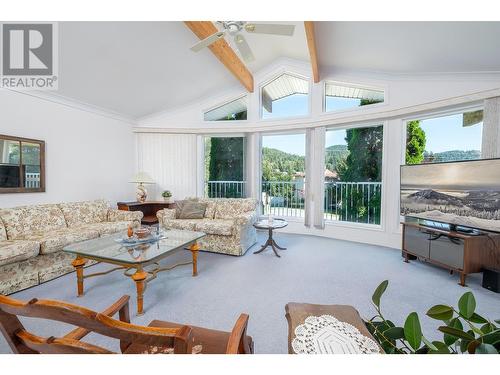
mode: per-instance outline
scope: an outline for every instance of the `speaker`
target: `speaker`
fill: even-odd
[[[500,270],[494,269],[490,269],[487,268],[483,269],[483,274],[482,287],[488,289],[497,293],[500,293]]]

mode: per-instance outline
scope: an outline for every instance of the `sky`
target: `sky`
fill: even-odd
[[[467,127],[462,127],[462,115],[458,114],[421,121],[421,126],[426,134],[426,150],[433,153],[454,150],[481,150],[482,130],[482,123]],[[308,95],[294,95],[277,101],[273,102],[273,113],[269,114],[264,110],[264,118],[281,118],[294,116],[305,115],[308,113]],[[293,135],[263,136],[263,146],[278,149],[293,154],[305,156],[305,134]],[[343,128],[342,130],[327,131],[326,138],[326,147],[333,145],[346,144],[345,139],[346,132]],[[339,109],[338,105],[346,105],[353,106],[349,101],[332,101],[331,105],[335,105]]]

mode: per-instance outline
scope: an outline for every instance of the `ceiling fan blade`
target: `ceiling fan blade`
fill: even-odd
[[[250,33],[268,34],[288,36],[292,36],[294,33],[295,25],[275,24],[264,24],[247,23],[245,26],[245,30]]]
[[[225,36],[225,31],[220,31],[211,35],[204,39],[203,39],[191,47],[190,49],[195,52],[198,52],[204,48],[207,47],[213,43]]]
[[[234,38],[234,39],[236,46],[241,54],[242,57],[245,62],[251,62],[255,60],[254,56],[246,40],[241,34],[237,34]]]

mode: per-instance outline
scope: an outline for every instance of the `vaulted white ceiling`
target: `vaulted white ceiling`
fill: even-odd
[[[130,117],[137,118],[160,111],[175,108],[240,84],[207,49],[195,54],[189,48],[199,39],[181,22],[60,22],[59,27],[59,90],[56,94]],[[442,23],[364,22],[318,22],[316,28],[320,65],[322,69],[343,69],[382,72],[389,74],[418,74],[422,73],[500,71],[500,44],[496,41],[500,33],[500,22],[485,23],[465,22]],[[305,61],[309,59],[303,22],[285,22],[296,24],[296,31],[293,37],[258,35],[246,35],[248,42],[257,60],[247,66],[254,73],[279,58],[284,57]]]
[[[320,65],[336,68],[398,74],[409,74],[500,71],[500,44],[498,40],[500,33],[500,22],[316,22],[316,28]]]

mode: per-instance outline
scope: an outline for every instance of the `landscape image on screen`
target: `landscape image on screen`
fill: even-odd
[[[500,232],[500,159],[460,162],[413,165],[401,166],[401,215],[414,217],[478,229]]]

